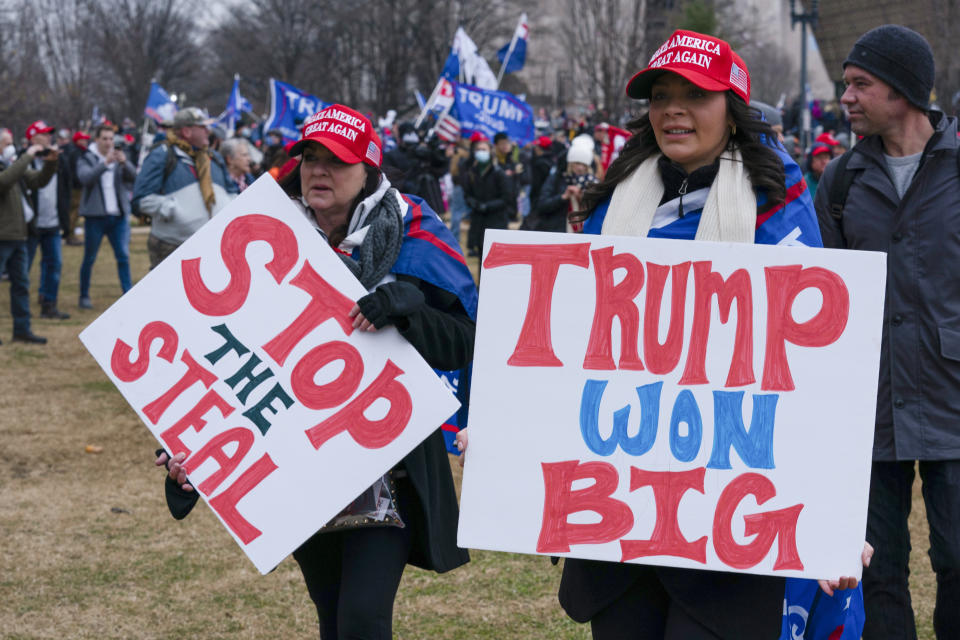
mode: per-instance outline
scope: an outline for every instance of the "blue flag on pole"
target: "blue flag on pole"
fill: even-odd
[[[475,132],[480,132],[491,140],[498,132],[506,132],[520,147],[533,141],[535,137],[534,117],[533,111],[529,105],[509,92],[484,89],[469,85],[453,83],[456,115],[460,122],[462,136],[468,138]]]
[[[521,70],[525,63],[528,36],[529,32],[527,22],[527,16],[524,12],[521,16],[510,43],[501,48],[497,54],[499,60],[505,67],[502,73],[512,73]]]
[[[218,119],[218,123],[222,123],[230,133],[234,132],[243,112],[252,112],[252,105],[240,94],[239,85],[239,75],[235,74],[233,87],[225,110]]]
[[[306,118],[331,104],[323,101],[289,84],[270,78],[270,109],[268,117],[263,126],[264,132],[276,129],[281,132],[285,142],[294,141],[300,139],[300,125]]]
[[[155,82],[151,82],[150,92],[144,112],[146,116],[150,117],[157,122],[171,121],[178,110],[176,105],[167,92]]]

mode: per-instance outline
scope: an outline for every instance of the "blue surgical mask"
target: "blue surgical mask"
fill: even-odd
[[[474,153],[475,160],[480,164],[485,164],[489,162],[491,157],[490,152],[485,150],[479,150]]]

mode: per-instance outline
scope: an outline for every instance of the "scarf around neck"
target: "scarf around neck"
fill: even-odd
[[[210,154],[207,149],[196,149],[190,144],[177,136],[174,131],[170,131],[167,136],[169,143],[185,152],[194,162],[196,168],[198,181],[205,206],[206,206],[208,213],[212,212],[216,199],[212,183]]]
[[[391,270],[399,255],[404,233],[403,213],[401,196],[397,189],[392,187],[386,177],[382,176],[377,190],[358,204],[349,221],[346,238],[339,245],[337,254],[348,268],[367,290],[372,290]],[[301,196],[301,202],[313,216],[312,210]]]
[[[710,189],[695,236],[695,240],[753,243],[756,231],[756,196],[745,170],[740,152],[736,149],[721,153],[717,176]],[[663,197],[664,188],[658,164],[659,154],[654,154],[617,185],[613,193],[607,213],[602,226],[602,234],[646,237],[650,230],[654,215]]]

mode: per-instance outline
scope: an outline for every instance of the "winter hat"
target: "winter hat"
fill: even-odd
[[[380,168],[382,152],[382,143],[370,120],[360,113],[346,106],[334,104],[305,119],[302,138],[292,146],[289,152],[291,156],[301,154],[307,141],[313,141],[322,145],[344,162],[352,164],[363,162],[376,168]]]
[[[594,157],[594,142],[591,135],[583,134],[574,138],[567,153],[567,164],[577,162],[589,166],[593,165]]]
[[[929,109],[929,98],[934,85],[935,67],[932,49],[926,39],[918,33],[904,26],[888,24],[872,29],[860,37],[843,63],[843,68],[852,65],[863,69],[878,77],[904,96],[908,102],[924,110]]]
[[[732,91],[746,102],[750,102],[750,77],[745,63],[731,48],[727,42],[714,37],[690,31],[676,30],[652,56],[646,68],[634,75],[628,83],[626,92],[629,97],[650,99],[652,83],[666,71],[677,73],[695,85],[707,91]]]

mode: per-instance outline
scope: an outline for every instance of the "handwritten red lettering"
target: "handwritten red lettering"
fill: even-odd
[[[765,362],[761,386],[762,390],[791,391],[795,389],[787,358],[785,344],[789,342],[801,347],[822,347],[831,344],[841,336],[847,324],[849,313],[849,294],[843,279],[834,272],[819,267],[803,268],[798,265],[765,268],[768,303]],[[822,295],[821,308],[814,317],[803,323],[798,323],[793,319],[792,306],[797,296],[807,288],[817,288]]]
[[[286,224],[272,217],[258,214],[252,214],[237,218],[228,224],[221,239],[220,253],[224,264],[230,274],[230,282],[221,292],[212,292],[205,285],[200,274],[200,258],[182,260],[181,267],[184,290],[190,304],[199,312],[209,316],[221,316],[230,314],[238,310],[246,300],[251,282],[251,271],[246,259],[246,248],[251,242],[262,241],[269,243],[273,252],[273,259],[264,266],[279,284],[295,265],[298,259],[298,248],[295,234]]]
[[[633,515],[628,505],[611,497],[618,485],[618,473],[614,466],[605,462],[588,462],[584,463],[575,460],[553,463],[542,463],[545,493],[542,523],[537,545],[537,553],[568,553],[572,544],[601,544],[613,541],[629,532],[633,525]],[[600,521],[592,524],[574,524],[568,522],[568,515],[589,511],[600,514]],[[572,490],[573,483],[583,479],[593,479],[595,484],[582,489]]]
[[[488,269],[513,265],[527,265],[531,267],[530,289],[526,314],[515,349],[507,363],[512,366],[562,366],[562,362],[555,355],[552,345],[550,320],[553,292],[560,266],[565,264],[585,268],[589,267],[589,243],[549,245],[506,244],[494,242],[490,249],[483,266]]]
[[[154,340],[159,338],[163,341],[157,353],[158,357],[173,363],[177,352],[178,344],[178,335],[173,327],[163,321],[153,321],[144,326],[138,337],[138,357],[136,361],[130,362],[131,347],[120,339],[116,340],[111,356],[111,369],[118,379],[124,382],[131,382],[135,381],[144,375],[148,369],[150,357],[149,350]]]

